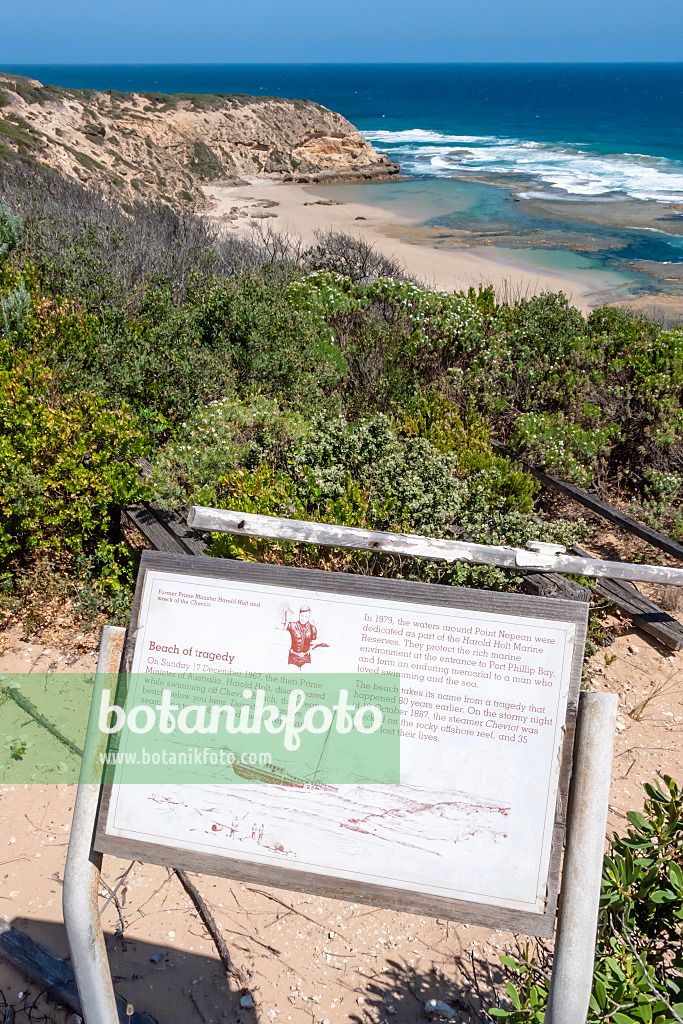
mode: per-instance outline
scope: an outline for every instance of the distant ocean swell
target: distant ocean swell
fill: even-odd
[[[619,194],[638,199],[669,203],[683,202],[683,162],[666,158],[635,153],[603,154],[583,148],[577,144],[559,144],[491,136],[451,135],[425,129],[394,131],[371,129],[362,133],[401,164],[406,173],[447,177],[516,175],[540,186],[549,186],[555,198],[574,196],[595,197]]]

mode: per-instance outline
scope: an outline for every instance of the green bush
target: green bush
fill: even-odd
[[[21,217],[11,211],[9,207],[4,201],[0,201],[0,262],[6,259],[11,251],[17,247],[21,238],[23,230],[23,221]]]
[[[583,536],[583,524],[539,523],[531,514],[535,485],[528,475],[511,469],[510,463],[493,455],[486,436],[487,426],[472,413],[466,426],[450,402],[436,396],[415,402],[411,413],[397,423],[383,413],[349,422],[341,416],[307,419],[264,398],[243,402],[232,400],[215,403],[189,419],[159,453],[148,485],[156,496],[170,506],[195,503],[269,515],[450,538],[452,521],[478,542],[523,545],[527,539],[569,540]],[[396,564],[384,558],[380,572],[414,579],[504,586],[510,578],[494,567],[436,566],[410,559]],[[237,541],[217,536],[212,554],[280,560],[301,559],[291,546]],[[364,565],[364,556],[340,554],[347,569]],[[321,552],[310,550],[307,565],[320,565]],[[431,418],[422,435],[418,432],[426,415]]]
[[[62,399],[55,393],[53,376],[41,359],[16,359],[0,370],[0,566],[18,558],[24,559],[51,552],[65,559],[102,553],[100,546],[110,535],[113,508],[133,501],[138,493],[136,459],[143,451],[141,436],[125,407],[111,411],[102,400],[90,395]]]
[[[158,452],[148,486],[153,493],[170,508],[191,502],[215,506],[225,494],[223,479],[236,470],[247,469],[252,472],[257,469],[262,461],[278,465],[286,463],[286,454],[293,443],[305,436],[310,429],[309,424],[296,412],[281,411],[276,400],[258,395],[247,403],[233,398],[217,401],[200,410],[177,430],[174,439]]]
[[[618,430],[611,424],[586,430],[565,418],[563,414],[539,413],[526,413],[516,418],[512,431],[512,444],[520,451],[530,455],[535,462],[555,472],[561,477],[575,484],[586,485],[591,484],[595,470],[600,466],[599,456],[605,453],[609,442]]]
[[[633,1024],[673,1024],[683,1017],[683,799],[675,781],[663,775],[663,784],[645,784],[646,799],[643,812],[628,812],[630,827],[624,837],[614,833],[603,868],[594,975],[587,1023]],[[503,957],[502,961],[509,974],[506,1005],[489,1009],[490,1014],[514,1024],[544,1021],[549,982],[538,969],[529,947],[521,958]]]
[[[44,488],[56,487],[47,440],[28,445],[24,461],[11,456],[13,472],[3,501],[16,494],[8,535],[16,558],[31,558],[33,533],[52,550],[68,552],[72,572],[107,573],[106,505],[135,492],[118,484],[134,452],[143,447],[155,467],[148,494],[172,505],[191,501],[447,537],[466,535],[483,543],[525,544],[526,539],[581,540],[585,526],[538,519],[538,487],[529,475],[491,451],[490,434],[513,443],[564,477],[631,501],[634,513],[673,533],[683,532],[683,331],[664,330],[629,312],[605,307],[585,318],[560,294],[501,304],[489,287],[456,294],[431,291],[403,278],[400,269],[364,242],[330,231],[309,249],[266,228],[252,240],[234,237],[206,218],[139,201],[122,207],[45,168],[0,162],[0,315],[6,390],[26,385],[26,373],[46,373],[44,399],[27,385],[18,404],[43,417],[33,433],[55,429],[60,445],[86,457],[85,447],[59,434],[64,415],[84,424],[83,437],[95,445],[98,417],[116,417],[123,436],[110,435],[111,473],[102,464],[102,493],[80,480],[84,496],[72,501],[73,520],[67,519],[67,481],[55,503],[64,519],[50,523]],[[439,565],[265,545],[258,548],[258,557],[482,586],[507,586],[511,579],[498,569]],[[126,439],[124,424],[134,422],[144,441]],[[214,546],[217,553],[236,551],[225,538]]]
[[[13,333],[21,334],[27,322],[31,303],[31,297],[25,286],[22,278],[19,287],[0,297],[0,312],[2,316],[1,326],[4,336],[8,337]]]
[[[407,401],[396,419],[400,434],[407,436],[420,436],[426,438],[438,451],[454,453],[457,461],[457,475],[467,479],[471,490],[481,486],[487,493],[491,506],[504,512],[513,510],[524,514],[531,513],[540,486],[530,474],[520,470],[506,458],[494,455],[490,443],[490,426],[469,403],[462,416],[457,406],[439,391],[433,390]]]
[[[297,403],[311,411],[326,395],[333,395],[348,371],[344,357],[324,332],[319,332],[310,314],[292,308],[286,300],[282,283],[266,273],[241,277],[238,281],[188,283],[185,302],[175,303],[171,287],[161,280],[136,294],[135,308],[126,314],[117,303],[100,307],[100,312],[74,313],[75,302],[54,320],[54,307],[38,312],[24,343],[45,356],[57,354],[55,369],[62,390],[70,392],[91,391],[114,405],[124,401],[138,417],[142,429],[153,444],[197,409],[234,392],[297,396]]]

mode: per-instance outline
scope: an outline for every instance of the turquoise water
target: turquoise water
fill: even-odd
[[[629,200],[601,202],[586,200],[570,204],[544,199],[515,202],[509,189],[485,183],[412,175],[408,180],[366,184],[354,183],[325,187],[325,195],[339,201],[369,203],[409,222],[412,226],[430,228],[430,243],[439,247],[468,246],[486,255],[486,246],[495,246],[496,257],[506,259],[512,265],[588,282],[595,293],[605,293],[605,301],[670,290],[663,278],[669,265],[683,259],[683,235],[653,236],[653,216],[670,214],[657,203]],[[635,209],[647,223],[640,227],[627,226],[623,223],[635,219]],[[659,273],[643,273],[646,268]]]

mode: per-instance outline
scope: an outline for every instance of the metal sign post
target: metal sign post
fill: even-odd
[[[612,766],[614,733],[618,702],[617,694],[582,692],[580,696],[559,910],[554,956],[546,1018],[547,1024],[585,1024],[592,986],[596,935]]]
[[[93,850],[93,839],[101,789],[99,784],[86,781],[79,783],[74,808],[64,875],[63,894],[63,913],[76,981],[86,1024],[119,1024],[119,1016],[99,913],[98,897],[102,856]],[[115,675],[119,672],[126,632],[123,627],[104,626],[96,672],[100,675]],[[97,702],[92,700],[81,778],[96,778],[95,770],[100,754],[106,751],[108,737],[95,728],[98,711]],[[92,742],[99,737],[99,743]]]

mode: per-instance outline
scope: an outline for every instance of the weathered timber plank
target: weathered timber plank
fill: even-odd
[[[145,538],[151,543],[156,550],[167,553],[176,554],[187,554],[186,550],[182,546],[178,539],[174,537],[158,519],[145,503],[141,503],[125,508],[124,513]]]
[[[156,502],[148,502],[146,507],[178,542],[185,553],[200,556],[205,555],[209,544],[203,536],[189,527],[186,520],[178,512],[165,509]]]
[[[25,712],[31,716],[36,722],[52,734],[53,736],[79,756],[83,756],[83,750],[61,732],[44,716],[39,711],[31,701],[18,691],[11,687],[4,687],[0,686],[0,692],[13,701]]]
[[[40,986],[52,1000],[70,1009],[76,1015],[83,1016],[73,970],[70,964],[55,955],[24,933],[13,927],[7,922],[0,918],[0,954],[16,969],[23,975]],[[127,1015],[127,1000],[117,994],[116,996],[119,1024],[157,1024],[156,1019],[143,1012],[135,1011],[131,1016]]]
[[[152,464],[149,460],[142,456],[137,459],[137,462],[140,467],[140,476],[143,480],[147,478],[151,475],[153,468]]]
[[[168,553],[179,554],[205,555],[209,543],[198,533],[190,528],[182,517],[176,513],[165,509],[156,502],[141,502],[125,509],[124,513],[156,550]]]
[[[496,565],[516,571],[520,569],[656,582],[683,586],[683,568],[598,560],[567,555],[561,546],[528,541],[528,550],[391,532],[377,531],[246,513],[239,511],[193,506],[188,514],[188,524],[193,528],[242,536],[283,540],[380,553],[404,555],[438,561]]]
[[[492,439],[491,443],[494,451],[520,463],[525,469],[546,486],[564,494],[608,521],[626,530],[683,562],[683,545],[652,528],[619,511],[600,499],[581,489],[541,470],[503,443]]]
[[[526,572],[522,573],[524,581],[524,587],[527,593],[531,593],[539,596],[551,598],[562,598],[579,601],[589,602],[591,595],[590,590],[573,580],[569,580],[555,573],[537,573]]]
[[[596,585],[597,593],[611,601],[632,620],[637,627],[653,636],[669,649],[675,651],[683,649],[683,625],[658,606],[643,595],[633,586],[623,581],[612,579],[599,579]],[[592,557],[575,544],[571,550],[584,557]]]

